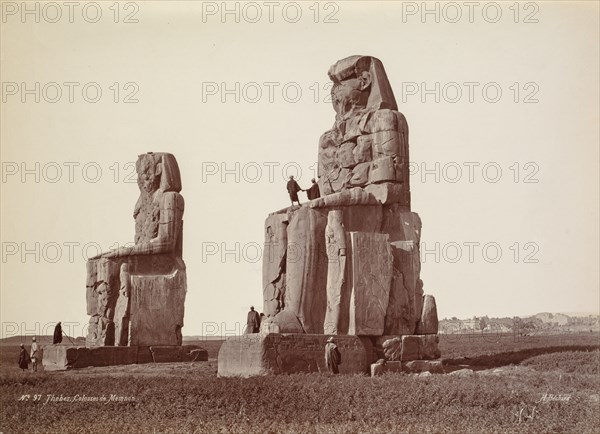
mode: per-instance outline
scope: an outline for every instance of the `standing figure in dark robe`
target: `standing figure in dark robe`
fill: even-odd
[[[254,306],[251,306],[247,316],[247,322],[246,333],[258,333],[259,331],[260,321],[260,317],[258,312],[254,310]]]
[[[298,192],[302,190],[296,181],[295,181],[293,176],[289,176],[289,180],[287,183],[287,189],[293,206],[295,201],[296,202],[297,202],[299,206],[300,204],[298,197]]]
[[[325,360],[327,368],[330,373],[337,374],[339,373],[338,365],[341,364],[341,354],[337,346],[333,337],[330,337],[327,341],[325,348]]]
[[[55,327],[53,335],[53,344],[60,344],[62,341],[62,329],[61,322],[58,322],[56,326]]]
[[[315,179],[314,178],[311,180],[312,184],[310,188],[306,190],[308,200],[311,200],[316,199],[320,197],[320,192],[318,184],[317,184]]]
[[[24,371],[28,369],[29,361],[30,363],[30,358],[28,352],[24,349],[24,344],[20,344],[20,353],[18,363],[20,368]]]

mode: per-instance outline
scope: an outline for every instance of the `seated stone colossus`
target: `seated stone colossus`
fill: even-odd
[[[382,63],[371,56],[351,56],[335,63],[328,71],[333,84],[331,95],[336,116],[334,126],[322,135],[318,147],[318,184],[323,197],[271,213],[266,219],[264,227],[265,241],[263,256],[263,312],[268,316],[261,324],[260,332],[227,339],[220,348],[218,359],[218,376],[248,376],[300,372],[326,372],[324,349],[331,335],[336,335],[335,341],[342,355],[341,373],[373,372],[413,369],[406,363],[415,363],[420,368],[440,367],[437,330],[438,324],[435,298],[423,294],[419,250],[421,223],[419,216],[411,211],[409,177],[408,127],[404,116],[399,112]]]
[[[351,56],[335,63],[327,72],[333,84],[331,95],[336,116],[333,127],[321,136],[318,147],[318,184],[324,196],[297,207],[292,207],[270,214],[265,221],[265,246],[263,262],[263,286],[264,312],[268,317],[264,327],[278,332],[371,336],[437,333],[437,316],[433,297],[423,295],[423,286],[420,276],[419,248],[421,225],[420,217],[411,211],[409,176],[408,126],[405,117],[399,111],[382,63],[378,59],[368,56]],[[425,299],[428,318],[422,317]]]
[[[88,261],[86,290],[87,312],[90,317],[86,347],[114,346],[181,345],[186,285],[186,268],[182,256],[182,243],[184,200],[180,193],[181,189],[180,173],[175,157],[167,153],[147,153],[139,156],[136,165],[140,195],[134,209],[135,229],[135,241],[132,247],[123,247],[103,253]]]

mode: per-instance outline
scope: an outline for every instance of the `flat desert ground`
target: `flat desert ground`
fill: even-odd
[[[0,433],[363,433],[595,433],[600,425],[600,334],[594,333],[528,336],[502,335],[439,335],[445,370],[444,374],[388,374],[373,378],[367,375],[335,376],[319,373],[244,378],[217,378],[217,356],[221,341],[199,341],[185,343],[202,345],[210,353],[208,362],[152,364],[88,368],[59,372],[23,372],[17,367],[18,345],[0,344],[0,392],[1,410]]]

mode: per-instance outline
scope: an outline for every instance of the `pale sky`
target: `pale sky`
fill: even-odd
[[[222,16],[222,2],[131,2],[114,7],[112,2],[78,3],[72,10],[63,4],[28,3],[31,12],[23,15],[22,2],[2,2],[1,45],[2,112],[1,116],[2,204],[1,336],[52,331],[43,327],[61,320],[75,336],[83,334],[87,320],[85,298],[85,257],[131,241],[135,231],[132,213],[138,194],[132,163],[144,152],[171,152],[178,158],[185,200],[184,247],[188,284],[183,335],[240,331],[249,305],[262,306],[261,257],[265,216],[290,204],[284,185],[288,174],[295,174],[301,186],[308,187],[315,168],[319,136],[334,123],[327,69],[339,59],[359,53],[381,59],[410,130],[412,209],[422,217],[422,277],[425,292],[436,296],[439,317],[530,315],[539,312],[593,312],[599,310],[599,10],[597,2],[480,2],[471,10],[461,2],[427,4],[433,12],[423,15],[422,2],[280,2],[228,3],[231,12]]]

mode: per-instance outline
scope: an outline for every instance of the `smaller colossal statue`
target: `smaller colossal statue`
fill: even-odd
[[[101,254],[87,262],[87,303],[90,320],[87,339],[87,346],[138,345],[181,345],[181,335],[186,287],[186,271],[182,256],[182,243],[184,200],[180,193],[181,185],[179,169],[174,156],[167,153],[147,153],[139,156],[136,165],[140,195],[135,206],[133,216],[135,220],[135,243],[131,246],[124,246]]]

